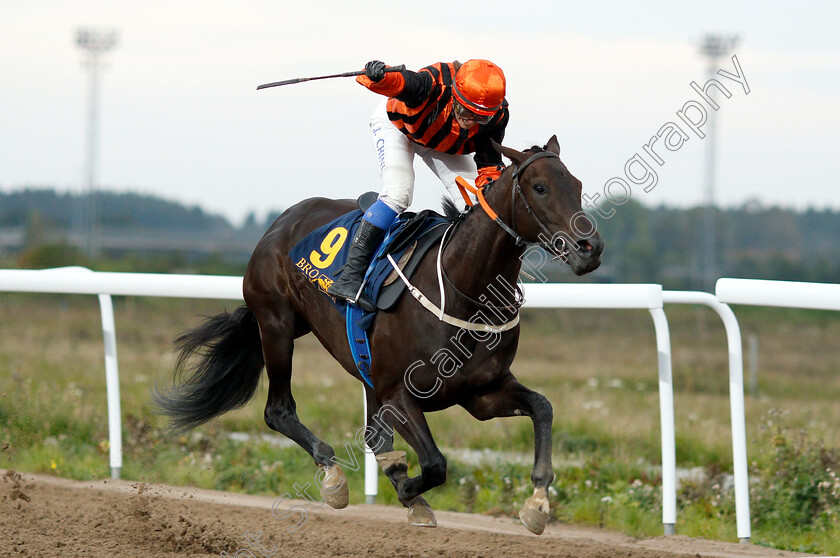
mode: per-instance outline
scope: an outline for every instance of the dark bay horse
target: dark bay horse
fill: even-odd
[[[366,387],[367,417],[365,439],[396,490],[401,503],[409,509],[409,520],[412,525],[435,526],[433,512],[421,494],[445,482],[447,462],[435,443],[423,413],[460,405],[479,420],[522,415],[532,418],[535,434],[534,493],[519,512],[524,525],[534,533],[542,533],[550,511],[547,490],[554,477],[551,461],[552,406],[544,396],[521,385],[510,370],[520,336],[515,285],[527,244],[536,243],[565,260],[578,276],[598,268],[604,243],[581,208],[581,182],[560,162],[558,140],[553,136],[543,148],[533,147],[524,152],[496,145],[496,149],[513,162],[483,195],[486,205],[476,206],[456,220],[443,249],[429,251],[410,281],[433,304],[444,307],[445,314],[477,327],[473,328],[447,324],[406,292],[392,311],[379,313],[369,333],[373,361],[370,372],[374,389]],[[209,319],[177,340],[180,353],[175,375],[181,379],[166,392],[154,394],[158,407],[171,417],[174,429],[186,430],[246,403],[254,394],[264,366],[270,383],[264,417],[268,427],[289,437],[309,453],[326,476],[320,491],[332,507],[347,506],[347,482],[332,449],[299,421],[290,385],[294,339],[312,332],[346,371],[361,381],[348,344],[343,316],[287,255],[293,246],[311,231],[356,208],[355,201],[312,198],[291,207],[277,219],[256,246],[244,276],[244,307]],[[422,474],[409,478],[405,453],[393,450],[394,428],[417,453]],[[490,292],[507,297],[508,304],[490,305]],[[481,313],[483,320],[470,320]]]

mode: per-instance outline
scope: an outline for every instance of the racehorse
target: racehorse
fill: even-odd
[[[522,152],[495,144],[497,150],[512,161],[495,183],[477,194],[482,203],[461,215],[451,202],[446,213],[454,222],[441,247],[428,252],[410,279],[414,290],[437,310],[432,312],[405,293],[392,311],[378,313],[368,334],[373,358],[369,373],[374,388],[366,385],[367,417],[365,439],[407,509],[411,525],[436,526],[436,519],[422,494],[445,482],[447,465],[430,432],[424,413],[460,405],[478,420],[523,415],[531,417],[535,432],[535,461],[532,474],[534,493],[521,508],[520,517],[528,530],[541,535],[549,515],[548,488],[554,477],[551,461],[552,406],[544,396],[521,385],[510,370],[519,339],[518,312],[522,293],[515,287],[526,248],[534,243],[567,262],[578,276],[598,268],[604,243],[581,208],[581,183],[563,164],[555,135],[541,148],[536,146]],[[334,450],[299,421],[291,388],[293,341],[311,331],[346,371],[361,381],[361,375],[350,352],[343,315],[287,255],[295,244],[308,233],[357,208],[354,201],[311,198],[290,207],[271,226],[256,246],[243,279],[244,307],[208,319],[176,340],[180,353],[174,377],[180,380],[166,392],[154,394],[158,407],[171,418],[173,428],[184,431],[246,403],[253,397],[264,366],[269,380],[264,422],[305,449],[324,474],[321,495],[334,508],[348,505],[347,479],[335,459]],[[409,478],[405,453],[393,450],[393,429],[404,438],[419,458],[421,474]],[[416,364],[434,362],[437,355],[440,373],[423,373]],[[490,304],[494,283],[497,293],[506,296],[508,304]],[[481,313],[483,320],[466,320]]]

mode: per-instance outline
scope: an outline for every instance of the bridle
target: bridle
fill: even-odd
[[[484,188],[475,188],[471,186],[461,177],[455,178],[459,188],[472,192],[478,200],[481,207],[494,222],[514,239],[516,246],[539,246],[555,256],[551,260],[559,259],[568,255],[570,250],[566,246],[565,238],[560,237],[561,247],[555,247],[551,241],[554,235],[537,215],[525,197],[519,182],[519,177],[531,163],[541,158],[548,157],[559,159],[559,155],[550,151],[543,151],[530,156],[520,165],[513,165],[513,170],[511,194],[511,226],[507,225],[490,206],[484,196]],[[516,213],[515,209],[517,196],[521,199],[527,212],[533,217],[542,232],[538,241],[527,241],[516,230]],[[471,207],[473,205],[468,196],[462,191],[464,198]]]
[[[565,239],[561,236],[561,248],[555,247],[551,241],[553,235],[546,225],[542,222],[526,199],[518,178],[530,164],[541,158],[550,157],[559,159],[559,155],[548,150],[530,155],[521,165],[513,165],[511,196],[511,226],[507,225],[490,206],[484,196],[484,187],[474,188],[461,177],[456,177],[456,181],[466,202],[471,207],[475,206],[465,191],[471,191],[478,200],[481,207],[490,218],[501,228],[514,239],[516,246],[540,246],[553,255],[552,261],[565,257],[569,254]],[[539,241],[527,241],[516,231],[516,213],[515,209],[517,196],[521,199],[527,212],[532,216],[542,231]],[[521,307],[525,300],[520,289],[517,285],[515,296],[516,301],[512,304],[504,306],[493,305],[473,298],[459,290],[455,284],[451,281],[439,264],[438,268],[441,293],[444,293],[442,281],[446,282],[460,297],[468,301],[477,307],[507,310]],[[451,237],[445,233],[440,246],[441,254]],[[440,263],[440,253],[437,261]]]
[[[436,305],[410,282],[390,254],[385,255],[414,298],[424,307],[445,323],[468,330],[495,333],[502,333],[518,326],[520,316],[518,309],[525,302],[521,290],[516,286],[516,300],[513,305],[499,306],[472,299],[457,289],[443,272],[442,261],[443,251],[448,242],[447,236],[462,220],[451,223],[441,240],[438,250],[437,265],[440,306]],[[457,177],[456,181],[467,204],[474,205],[465,191],[469,191],[476,195],[482,208],[492,220],[514,239],[517,246],[528,245],[539,245],[559,259],[570,253],[563,238],[561,248],[554,247],[551,242],[553,235],[533,210],[525,197],[519,182],[519,177],[532,162],[543,157],[555,157],[559,159],[559,155],[552,152],[544,151],[530,156],[520,165],[513,167],[511,208],[513,222],[511,227],[504,223],[489,205],[484,197],[484,188],[473,188],[461,176]],[[472,303],[495,311],[509,309],[517,310],[514,318],[502,324],[496,325],[477,323],[460,319],[446,313],[444,279],[460,295]],[[521,199],[527,211],[531,214],[541,229],[540,241],[534,242],[526,240],[516,232],[515,209],[517,194]]]

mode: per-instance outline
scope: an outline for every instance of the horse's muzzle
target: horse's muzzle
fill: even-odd
[[[604,247],[604,243],[600,236],[596,233],[588,238],[577,241],[576,246],[569,246],[567,260],[574,273],[579,276],[593,271],[599,267],[601,262],[600,256]]]

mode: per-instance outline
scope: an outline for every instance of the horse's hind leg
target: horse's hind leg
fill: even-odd
[[[330,506],[341,509],[347,505],[349,493],[346,479],[340,467],[334,463],[335,454],[333,448],[318,438],[300,422],[296,412],[296,404],[291,391],[292,358],[295,333],[295,314],[291,310],[280,312],[276,310],[269,315],[265,313],[258,315],[266,370],[269,380],[268,395],[264,415],[265,422],[270,428],[287,436],[310,454],[317,465],[324,470],[325,475],[320,485],[322,495]]]
[[[393,451],[394,429],[391,423],[395,421],[401,422],[405,420],[392,406],[386,405],[381,407],[377,404],[372,390],[366,388],[367,408],[367,425],[365,431],[365,442],[372,449],[381,468],[397,491],[399,500],[408,510],[409,523],[414,526],[435,527],[437,523],[431,507],[422,496],[406,499],[399,495],[399,485],[408,479],[408,467],[405,451]]]
[[[462,406],[476,418],[480,420],[487,420],[493,418],[525,415],[532,418],[535,434],[535,460],[531,478],[534,486],[534,494],[525,503],[519,513],[520,518],[525,526],[535,534],[542,534],[550,512],[548,497],[548,488],[554,478],[554,474],[551,461],[551,429],[553,417],[552,406],[544,396],[527,388],[518,382],[510,371],[502,378],[498,390],[481,394],[463,403]]]

